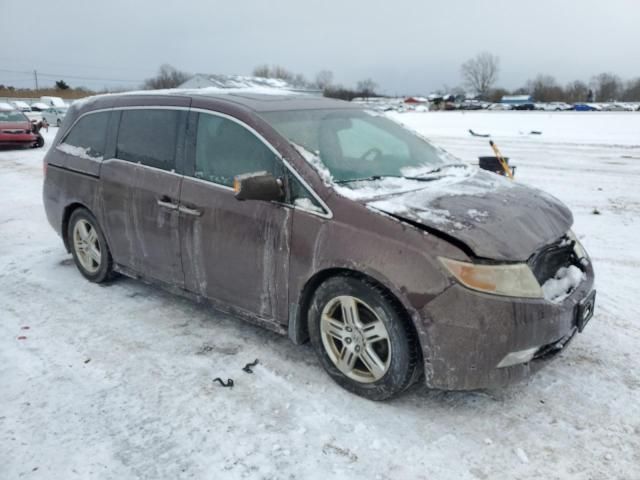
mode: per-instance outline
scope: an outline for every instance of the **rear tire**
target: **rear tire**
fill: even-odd
[[[110,280],[113,275],[113,260],[104,235],[95,217],[87,209],[79,208],[73,211],[69,220],[67,231],[67,242],[69,246],[75,263],[81,274],[91,282],[100,283]]]
[[[326,280],[314,294],[308,314],[310,338],[318,357],[324,368],[334,381],[344,388],[358,395],[373,400],[386,400],[406,390],[418,376],[416,370],[420,368],[420,356],[418,342],[407,315],[394,297],[382,287],[372,281],[348,275],[341,275]]]

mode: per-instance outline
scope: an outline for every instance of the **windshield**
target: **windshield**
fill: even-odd
[[[384,116],[362,110],[350,109],[334,109],[330,110],[305,110],[283,111],[262,113],[263,118],[288,140],[317,155],[329,171],[335,182],[340,183],[386,177],[418,177],[438,170],[443,166],[454,163],[451,157],[442,150],[435,147],[417,135]]]
[[[24,115],[24,114],[16,110],[0,110],[0,122],[21,122],[30,121]]]

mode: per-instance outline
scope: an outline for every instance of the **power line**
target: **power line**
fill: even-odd
[[[38,72],[38,75],[42,77],[59,78],[57,79],[63,78],[79,80],[98,81],[108,82],[131,83],[142,83],[142,80],[124,79],[100,78],[79,76],[58,74],[41,72]],[[33,74],[33,71],[18,71],[14,70],[0,69],[0,72],[23,74]]]

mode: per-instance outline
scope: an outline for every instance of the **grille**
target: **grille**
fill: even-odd
[[[1,131],[3,132],[1,133],[10,134],[21,134],[28,133],[27,131],[18,129],[6,129]]]

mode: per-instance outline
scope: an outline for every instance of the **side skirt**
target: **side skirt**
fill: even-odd
[[[163,281],[145,278],[135,271],[122,265],[114,264],[114,270],[119,273],[125,276],[142,282],[148,285],[160,288],[170,293],[209,307],[221,313],[236,317],[249,323],[253,324],[282,335],[287,335],[287,329],[280,324],[271,320],[265,319],[251,313],[228,304],[214,299],[207,298]]]

